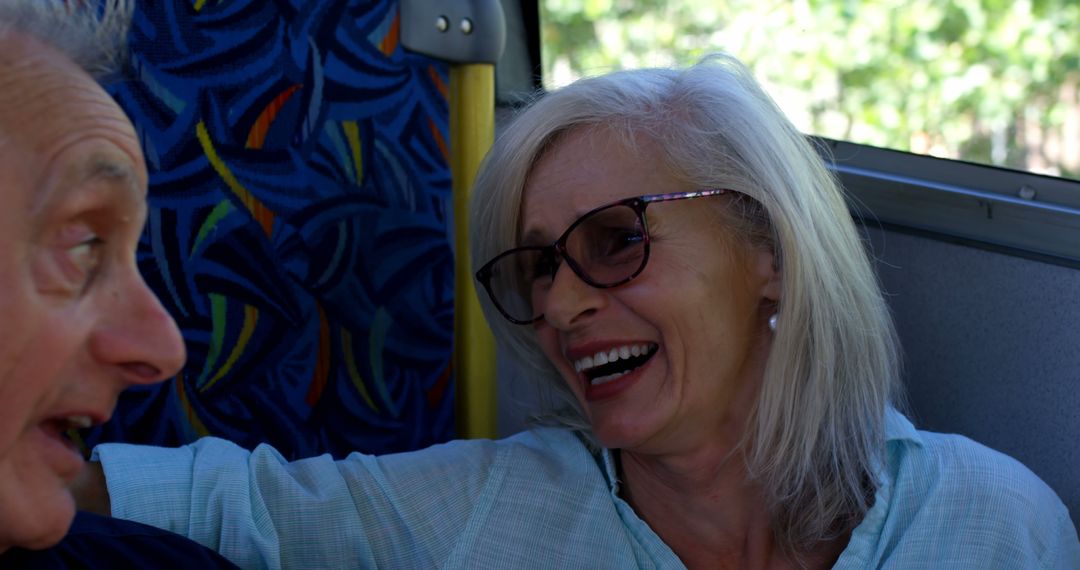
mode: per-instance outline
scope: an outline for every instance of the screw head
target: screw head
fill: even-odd
[[[460,25],[460,29],[463,34],[468,35],[473,32],[473,22],[468,18],[462,18]]]
[[[436,29],[440,32],[446,32],[449,28],[450,24],[449,19],[445,16],[440,16],[435,20],[435,25]]]

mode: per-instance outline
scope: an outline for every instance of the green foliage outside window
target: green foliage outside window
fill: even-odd
[[[845,0],[544,0],[542,7],[544,73],[549,88],[581,76],[630,67],[689,64],[711,52],[726,51],[745,62],[798,126],[807,132],[855,142],[1070,177],[1080,179],[1080,0],[881,0],[870,2]]]

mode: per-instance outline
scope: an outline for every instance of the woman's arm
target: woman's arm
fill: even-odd
[[[287,463],[273,448],[263,445],[250,452],[222,439],[204,438],[191,445],[173,449],[117,444],[98,445],[93,456],[101,460],[113,516],[139,521],[185,535],[217,551],[242,567],[437,567],[456,545],[494,464],[498,448],[490,442],[457,442],[417,452],[379,457],[355,454],[337,462],[327,455]]]

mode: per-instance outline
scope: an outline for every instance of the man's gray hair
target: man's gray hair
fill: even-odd
[[[12,32],[28,35],[63,53],[97,81],[102,81],[121,73],[127,55],[126,40],[134,7],[134,0],[0,0],[0,38]]]

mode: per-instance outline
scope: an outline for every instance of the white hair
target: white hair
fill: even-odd
[[[775,537],[784,548],[796,553],[851,530],[871,505],[877,485],[874,469],[882,464],[885,445],[884,424],[887,407],[899,400],[899,347],[894,327],[866,250],[847,209],[842,190],[806,137],[797,131],[739,61],[718,54],[686,69],[642,69],[584,79],[538,98],[501,133],[478,173],[472,203],[472,258],[474,269],[506,249],[518,246],[522,191],[533,164],[571,129],[603,127],[621,137],[631,149],[636,138],[644,135],[658,143],[664,160],[676,175],[701,187],[733,189],[751,199],[735,200],[729,213],[748,242],[771,247],[782,278],[778,322],[760,390],[743,443],[748,472],[764,487]],[[539,420],[589,433],[589,426],[575,398],[540,350],[532,327],[509,324],[481,291],[482,308],[496,335],[526,372],[539,378],[549,396]]]
[[[104,81],[120,73],[126,59],[126,41],[134,6],[134,0],[65,1],[61,0],[0,0],[0,38],[12,32],[28,35],[64,54],[97,81]]]

